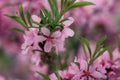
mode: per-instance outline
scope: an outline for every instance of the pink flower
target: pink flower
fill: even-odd
[[[60,38],[61,34],[61,32],[59,30],[52,33],[52,35],[49,34],[51,34],[49,29],[44,27],[42,29],[41,27],[41,32],[42,32],[44,37],[42,38],[45,38],[45,42],[46,40],[44,47],[44,51],[46,52],[50,52],[53,47],[55,47],[56,51],[56,52],[62,47],[63,48],[64,47],[63,44],[64,44],[61,40]]]
[[[36,15],[32,15],[31,17],[34,22],[36,22],[40,23],[41,19],[42,18],[40,18]],[[38,27],[38,25],[34,24],[33,25],[33,26]]]
[[[80,69],[79,73],[75,75],[72,79],[73,80],[78,80],[78,78],[81,80],[86,80],[87,78],[91,80],[100,79],[105,79],[106,78],[105,73],[104,73],[100,70],[97,69],[100,68],[95,66],[99,64],[96,63],[92,63],[94,64],[90,65],[89,69],[88,67],[88,63],[84,60],[82,59],[79,61],[80,65]],[[99,66],[100,66],[101,65],[99,65]],[[101,69],[102,69],[102,68],[101,67]]]
[[[70,19],[64,22],[63,23],[63,27],[64,25],[62,32],[62,36],[61,37],[64,42],[65,38],[72,37],[74,35],[74,31],[67,26],[70,26],[74,21],[75,20],[71,17],[67,19]]]
[[[74,63],[70,63],[72,64],[68,67],[68,69],[62,71],[61,69],[59,72],[59,74],[63,80],[66,79],[70,79],[74,76],[80,71],[78,66]]]
[[[42,42],[46,39],[42,36],[38,35],[39,31],[37,28],[30,28],[29,31],[25,31],[24,37],[23,35],[25,41],[24,42],[21,47],[23,55],[24,54],[25,54],[29,52],[29,51],[33,49],[37,49],[41,50],[38,44],[40,43],[38,42]]]
[[[36,77],[40,77],[41,76],[37,73],[35,72],[39,72],[44,74],[48,74],[48,65],[42,63],[38,65],[31,65],[30,68],[34,73],[35,78]]]
[[[5,80],[5,78],[4,77],[0,75],[0,80]]]
[[[55,74],[54,73],[49,76],[50,78],[50,80],[58,80]]]

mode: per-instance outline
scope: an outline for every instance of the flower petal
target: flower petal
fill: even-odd
[[[50,52],[52,47],[52,43],[50,41],[46,41],[44,48],[45,53],[46,52]]]
[[[45,36],[49,36],[50,34],[50,30],[47,28],[43,27],[42,26],[41,31]]]
[[[91,73],[93,77],[94,76],[96,78],[106,78],[105,74],[103,74],[97,71],[94,71]]]
[[[87,70],[87,68],[88,66],[86,61],[85,60],[81,60],[80,63],[81,64],[80,67],[81,70]]]
[[[64,25],[68,27],[69,26],[74,22],[74,19],[71,17],[67,18],[70,19],[62,23],[64,24]]]
[[[42,42],[46,40],[48,38],[46,38],[42,36],[36,36],[35,38],[35,42]]]
[[[60,31],[56,31],[52,34],[53,35],[51,36],[56,38],[61,36],[61,32]]]
[[[68,37],[70,36],[71,38],[74,34],[74,31],[73,30],[69,28],[65,28],[64,31],[64,32],[67,38]]]
[[[31,17],[33,21],[38,22],[42,21],[41,20],[41,18],[37,17],[39,16],[33,15]]]

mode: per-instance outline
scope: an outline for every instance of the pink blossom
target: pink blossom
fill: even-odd
[[[94,79],[92,80],[99,79],[105,79],[106,78],[105,73],[101,72],[101,70],[98,71],[98,68],[100,68],[95,66],[99,64],[96,63],[94,63],[91,65],[90,66],[88,70],[88,64],[85,60],[81,60],[79,61],[80,65],[80,72],[72,78],[74,79],[72,80],[76,80],[76,79],[79,75],[79,79],[82,79],[80,80],[84,79],[83,80],[89,78],[90,79]],[[99,66],[100,66],[101,65],[99,65]],[[101,69],[102,69],[102,68],[101,67]]]
[[[72,64],[68,67],[68,69],[62,71],[61,69],[59,72],[59,74],[63,80],[66,79],[70,79],[74,76],[80,71],[78,65],[74,63],[70,63]]]
[[[62,32],[62,36],[61,37],[64,42],[65,38],[66,38],[74,36],[74,31],[68,27],[74,22],[74,19],[71,17],[67,19],[70,19],[64,22],[63,23],[63,27],[64,25]]]
[[[61,32],[58,30],[52,33],[52,35],[49,34],[51,34],[49,29],[44,27],[42,28],[41,29],[42,34],[43,33],[45,40],[46,38],[45,42],[46,40],[44,47],[44,51],[46,52],[50,52],[53,47],[55,47],[56,51],[57,51],[62,47],[65,47],[63,45],[61,46],[61,44],[63,44],[59,37],[61,36]]]
[[[54,73],[49,76],[50,78],[50,80],[58,80],[55,74]]]
[[[40,23],[41,19],[42,18],[40,18],[36,15],[32,15],[31,17],[34,22],[36,22]],[[33,25],[33,26],[38,27],[38,25],[34,24]]]
[[[5,78],[4,77],[0,75],[0,80],[5,80]]]
[[[40,77],[40,75],[36,72],[39,72],[44,74],[48,74],[48,65],[41,63],[38,65],[31,65],[30,68],[34,73],[35,78],[36,77]],[[41,79],[42,78],[40,78],[40,79]]]

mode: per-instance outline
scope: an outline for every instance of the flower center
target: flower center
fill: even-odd
[[[105,66],[105,63],[103,59],[100,63],[102,66]]]
[[[89,77],[90,76],[90,72],[88,71],[83,71],[86,77]]]
[[[47,41],[52,41],[52,39],[49,35],[49,37],[47,37]]]

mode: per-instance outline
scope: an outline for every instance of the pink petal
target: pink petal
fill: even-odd
[[[26,47],[28,48],[23,49],[21,53],[21,54],[25,54],[24,55],[28,53],[29,53],[30,47]]]
[[[38,22],[42,21],[40,20],[42,19],[35,15],[30,16],[32,17],[33,21]]]
[[[49,36],[50,34],[50,30],[47,28],[43,27],[42,26],[41,31],[45,36]]]
[[[46,38],[42,36],[36,36],[35,38],[35,42],[42,42],[46,40],[48,38]]]
[[[31,60],[33,64],[38,65],[39,65],[40,61],[40,53],[36,53],[32,55]]]
[[[35,40],[34,44],[34,48],[35,46],[38,47],[39,47],[38,44],[40,41],[41,43],[47,39],[48,38],[46,38],[42,36],[36,36],[34,42]]]
[[[68,36],[72,37],[74,35],[74,31],[73,30],[69,28],[65,28],[64,31],[64,32],[66,35],[66,37],[70,37]]]
[[[4,77],[0,75],[0,80],[5,80],[5,78]]]
[[[64,24],[64,25],[68,27],[69,26],[74,22],[74,19],[71,17],[67,18],[70,19],[62,23]]]
[[[93,71],[92,72],[92,76],[94,76],[96,78],[106,78],[105,74],[99,73],[101,72]]]
[[[80,69],[83,70],[87,70],[88,65],[86,61],[85,60],[81,60],[80,63]]]
[[[48,77],[50,77],[50,80],[58,80],[55,74],[52,74]]]
[[[50,52],[52,47],[52,43],[50,41],[46,41],[44,48],[45,53],[46,52]]]
[[[61,36],[61,32],[59,31],[55,31],[52,36],[53,37],[55,37],[56,38]]]

